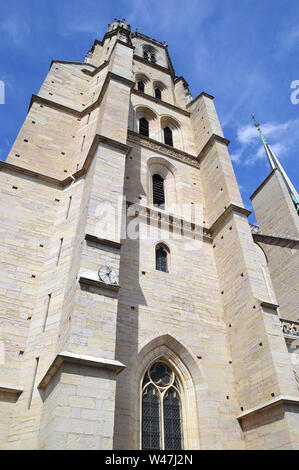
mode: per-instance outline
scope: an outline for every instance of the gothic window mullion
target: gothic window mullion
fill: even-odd
[[[181,397],[178,390],[179,386],[176,376],[169,366],[162,362],[157,362],[148,368],[143,380],[142,387],[142,449],[147,450],[182,450],[182,445]]]

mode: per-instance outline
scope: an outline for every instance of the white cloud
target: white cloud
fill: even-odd
[[[15,46],[19,46],[23,44],[25,38],[30,34],[31,30],[30,26],[26,22],[24,19],[18,18],[7,18],[0,23],[0,32],[2,37],[2,41],[12,41]]]
[[[299,119],[295,120],[290,120],[283,123],[268,122],[261,125],[262,130],[266,138],[269,142],[274,153],[280,158],[285,157],[289,150],[293,148],[296,143],[298,143],[299,137],[298,133]],[[257,160],[266,159],[265,151],[257,131],[255,127],[252,124],[241,127],[237,130],[237,141],[240,147],[231,155],[231,159],[237,164],[241,164],[250,165],[254,164]]]
[[[289,51],[291,49],[296,46],[296,45],[299,40],[299,25],[296,25],[295,27],[286,32],[281,36],[279,54]]]

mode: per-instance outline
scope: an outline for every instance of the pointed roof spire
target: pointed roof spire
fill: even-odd
[[[289,193],[298,215],[299,215],[299,197],[297,191],[292,183],[286,173],[275,154],[266,139],[261,129],[260,124],[256,121],[254,113],[251,114],[254,124],[258,131],[265,149],[266,154],[272,171],[276,169],[280,172],[285,183]]]

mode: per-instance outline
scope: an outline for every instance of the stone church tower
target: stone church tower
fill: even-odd
[[[247,220],[249,211],[244,208],[222,131],[213,102],[213,97],[203,92],[193,98],[184,77],[176,77],[166,44],[131,30],[124,20],[112,22],[102,41],[96,40],[83,63],[54,60],[38,94],[32,96],[27,117],[6,161],[0,163],[1,258],[0,277],[0,448],[9,449],[299,449],[299,400],[295,343],[298,337],[298,216],[282,171],[276,166],[251,198],[260,226],[251,228]]]

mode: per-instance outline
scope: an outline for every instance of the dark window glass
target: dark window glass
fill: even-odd
[[[154,173],[153,178],[153,204],[156,206],[164,206],[160,208],[164,208],[165,202],[164,183],[164,179],[159,175]]]
[[[156,58],[154,54],[151,54],[150,57],[150,59],[152,63],[156,63]]]
[[[171,129],[169,127],[165,127],[164,130],[164,140],[165,144],[172,146],[173,146],[173,137]]]
[[[162,94],[160,89],[158,88],[156,88],[155,91],[155,96],[156,98],[161,100],[162,98]]]
[[[149,125],[147,120],[144,117],[139,120],[139,133],[142,135],[149,137]]]
[[[142,401],[142,450],[160,449],[160,426],[159,405],[159,401],[153,387],[149,385],[146,389],[143,394]]]
[[[145,87],[143,82],[141,81],[139,81],[138,84],[138,90],[142,92],[146,91],[145,90]]]
[[[162,247],[158,247],[160,248],[156,249],[156,270],[159,270],[164,272],[168,272],[167,263],[167,251]]]
[[[167,391],[163,401],[164,427],[164,440],[165,450],[182,450],[181,427],[181,422],[180,403],[175,390],[172,388]]]

